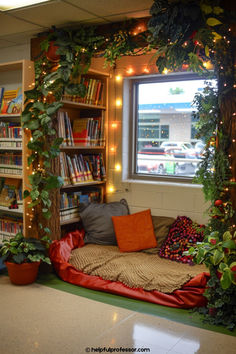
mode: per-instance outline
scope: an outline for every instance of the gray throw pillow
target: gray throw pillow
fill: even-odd
[[[117,243],[112,221],[112,216],[129,215],[129,208],[126,200],[124,198],[118,202],[105,203],[101,204],[97,203],[93,203],[89,204],[80,211],[80,215],[85,232],[85,237],[84,239],[85,243],[91,243],[105,245],[117,245]]]

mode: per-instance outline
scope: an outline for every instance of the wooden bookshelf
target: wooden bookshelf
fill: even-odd
[[[104,166],[107,174],[106,162],[107,160],[107,150],[106,146],[107,136],[107,107],[108,99],[107,95],[108,89],[108,81],[109,75],[105,73],[94,70],[89,70],[85,77],[100,80],[103,88],[103,95],[100,104],[91,104],[75,101],[80,99],[72,96],[71,100],[67,98],[62,100],[63,106],[60,110],[61,114],[63,112],[69,117],[72,129],[74,121],[79,119],[92,118],[95,120],[100,120],[102,132],[102,138],[97,143],[96,139],[94,145],[88,143],[88,145],[80,144],[62,145],[60,149],[63,153],[72,157],[75,155],[101,155]],[[95,178],[92,180],[66,184],[62,187],[58,195],[59,200],[58,204],[60,205],[60,198],[63,193],[69,194],[70,196],[74,193],[79,193],[83,194],[95,192],[96,197],[100,189],[101,201],[104,202],[106,198],[106,179],[101,176],[101,180],[96,180]],[[61,235],[65,234],[68,227],[73,229],[73,224],[80,222],[80,218],[71,216],[71,219],[64,220],[60,220],[60,208],[57,209],[55,217],[59,220]],[[70,140],[67,136],[67,141]]]
[[[23,111],[24,105],[24,92],[34,88],[34,62],[27,60],[19,60],[0,64],[0,87],[2,87],[6,90],[13,90],[21,88],[22,98],[21,111]],[[22,156],[22,166],[17,165],[15,166],[11,166],[23,171],[20,174],[0,173],[0,178],[9,178],[15,180],[22,180],[22,193],[28,184],[28,175],[30,171],[27,167],[27,144],[30,138],[29,132],[22,131],[22,138],[0,138],[0,152],[3,151],[6,153],[6,151],[12,152],[17,151],[17,153],[21,152]],[[7,214],[12,216],[16,215],[23,222],[23,232],[26,237],[32,236],[29,231],[30,222],[29,218],[29,214],[27,206],[27,200],[23,200],[18,209],[10,209],[0,205],[0,217]],[[8,123],[13,123],[15,122],[19,124],[21,121],[21,113],[0,113],[0,122]],[[16,144],[18,141],[22,146],[7,146],[7,144],[13,143],[12,145]],[[0,231],[0,234],[7,236],[12,235],[12,233],[4,233]],[[4,163],[4,168],[8,167]],[[0,167],[3,166],[1,163]]]

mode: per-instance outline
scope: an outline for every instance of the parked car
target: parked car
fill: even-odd
[[[175,172],[175,163],[173,160],[173,156],[172,156],[166,152],[164,148],[160,148],[151,147],[147,148],[144,148],[140,151],[138,152],[137,157],[137,172],[139,173],[143,173],[166,174],[174,174]]]
[[[160,148],[164,148],[166,152],[170,153],[173,156],[177,158],[186,158],[193,159],[197,158],[195,149],[193,147],[191,144],[192,143],[184,142],[180,142],[166,141],[161,143]]]

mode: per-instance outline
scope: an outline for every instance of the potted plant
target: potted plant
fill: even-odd
[[[36,280],[40,263],[44,262],[48,264],[52,263],[47,255],[47,250],[49,247],[50,241],[46,236],[40,240],[35,238],[25,238],[22,233],[17,233],[13,238],[3,240],[3,244],[0,250],[0,255],[2,256],[2,260],[6,265],[10,279],[13,284],[22,285],[30,284]]]

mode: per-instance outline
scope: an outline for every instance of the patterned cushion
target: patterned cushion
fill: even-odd
[[[160,256],[171,260],[180,262],[185,263],[193,264],[192,257],[190,256],[183,255],[183,252],[188,250],[188,249],[196,244],[196,242],[200,242],[203,241],[204,233],[204,225],[200,225],[194,222],[189,218],[185,216],[178,216],[177,218],[171,227],[169,231],[168,236],[160,250]]]

